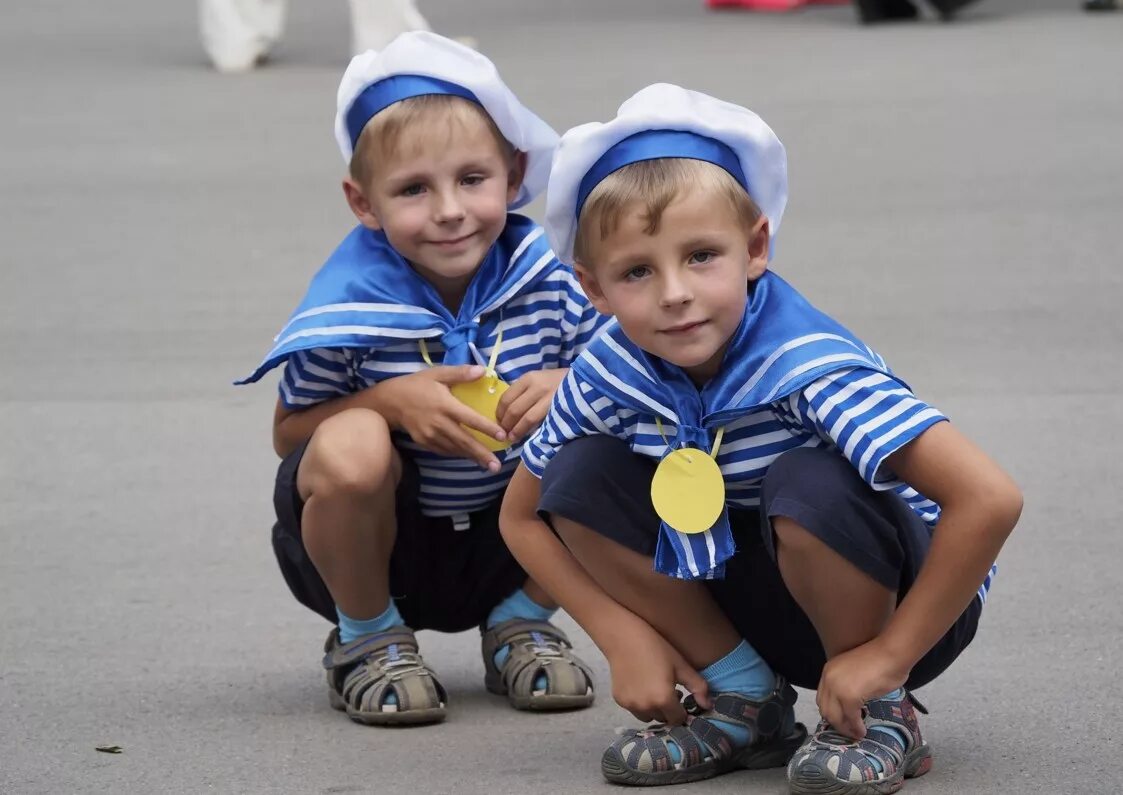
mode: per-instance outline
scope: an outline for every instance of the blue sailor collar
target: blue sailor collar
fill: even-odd
[[[446,348],[444,364],[455,365],[478,361],[475,343],[481,318],[529,290],[561,265],[552,253],[540,226],[524,216],[509,213],[505,229],[489,251],[473,279],[455,316],[447,309],[437,293],[390,244],[383,233],[360,226],[351,232],[314,277],[304,298],[279,334],[261,364],[238,384],[253,383],[296,352],[316,348],[380,348],[411,340],[439,339]]]
[[[612,399],[616,406],[659,418],[668,436],[669,450],[691,446],[710,452],[715,432],[727,423],[801,390],[826,374],[855,366],[890,373],[881,358],[844,327],[811,305],[808,301],[778,275],[768,272],[750,286],[744,317],[730,341],[718,374],[699,391],[684,370],[637,347],[617,324],[605,330],[572,366],[577,377]],[[663,524],[656,556],[656,569],[664,573],[685,579],[722,577],[724,563],[735,551],[726,511],[706,533],[682,534]]]

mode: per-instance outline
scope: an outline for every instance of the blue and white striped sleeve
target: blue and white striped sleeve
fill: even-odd
[[[596,393],[590,385],[580,380],[574,372],[570,371],[555,394],[549,413],[534,435],[527,440],[522,450],[522,460],[529,471],[537,477],[541,478],[549,462],[563,445],[580,437],[602,434],[626,438],[623,434],[611,400]]]
[[[354,391],[354,381],[350,356],[345,349],[325,349],[300,350],[289,357],[280,380],[279,389],[281,403],[287,410],[301,410],[331,399],[350,394]]]
[[[562,344],[560,356],[562,366],[569,366],[584,350],[611,318],[598,312],[591,304],[573,273],[568,271],[562,285],[565,292],[565,310],[562,320]]]
[[[834,444],[873,488],[883,490],[899,487],[902,483],[884,464],[886,458],[918,437],[931,426],[947,419],[941,412],[916,397],[907,386],[890,375],[866,368],[854,368],[828,374],[788,398],[787,407],[800,419],[807,430]]]

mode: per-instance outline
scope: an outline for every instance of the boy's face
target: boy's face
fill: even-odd
[[[663,212],[658,231],[648,235],[646,211],[638,202],[626,207],[614,232],[590,245],[589,263],[577,263],[577,272],[586,293],[599,311],[615,316],[625,334],[642,349],[683,368],[698,385],[716,375],[730,339],[741,322],[747,300],[747,283],[763,274],[767,267],[769,240],[767,219],[763,217],[748,231],[723,196],[695,189],[681,194]]]
[[[523,156],[517,156],[513,164],[505,156],[484,120],[470,119],[450,130],[421,130],[402,141],[398,152],[376,164],[368,185],[360,186],[349,178],[343,184],[351,208],[366,227],[383,230],[392,246],[444,296],[461,295],[505,225],[508,205],[516,196],[521,184]]]

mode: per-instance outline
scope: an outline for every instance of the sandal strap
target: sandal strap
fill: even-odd
[[[380,712],[388,691],[397,695],[397,712],[443,707],[447,695],[434,673],[421,658],[413,630],[404,626],[399,626],[385,632],[359,638],[347,644],[339,644],[338,629],[333,630],[326,643],[323,664],[328,673],[329,684],[350,708],[359,712]]]
[[[338,629],[334,630],[325,645],[325,655],[322,662],[324,668],[330,670],[356,664],[368,656],[385,652],[396,645],[398,653],[404,655],[416,655],[419,649],[413,629],[403,626],[397,626],[385,632],[360,637],[346,644],[339,644]]]
[[[525,641],[532,641],[535,634],[539,635],[547,642],[553,642],[572,649],[572,645],[567,636],[562,630],[548,622],[519,619],[512,619],[498,624],[485,632],[485,641],[489,646],[488,650],[493,653],[506,646]]]
[[[891,728],[905,736],[907,745],[902,749],[902,755],[905,755],[914,748],[923,743],[915,708],[917,701],[907,692],[905,697],[898,700],[889,701],[880,699],[869,702],[864,709],[864,721],[868,729],[880,726]]]

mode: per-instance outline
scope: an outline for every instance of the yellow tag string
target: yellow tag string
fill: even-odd
[[[489,361],[486,374],[494,378],[497,376],[496,367],[499,354],[502,343],[503,335],[502,329],[497,330],[497,337]]]
[[[423,358],[427,365],[431,367],[435,366],[431,359],[425,339],[419,339],[419,347]]]
[[[717,459],[718,454],[723,437],[724,431],[724,426],[720,426],[715,433],[715,440],[710,455],[713,459]],[[658,430],[666,446],[670,448],[671,444],[666,437],[661,420],[657,415],[655,421]]]
[[[724,433],[724,426],[720,426],[715,433],[715,440],[710,454],[716,461]]]
[[[486,370],[486,376],[497,377],[496,366],[501,346],[503,334],[501,328],[497,334],[496,342],[493,348]],[[419,345],[420,351],[423,359],[428,366],[432,367],[436,366],[432,360],[425,339],[419,339]]]

